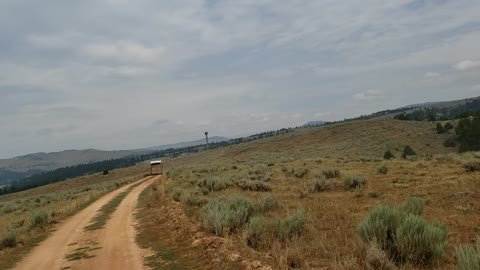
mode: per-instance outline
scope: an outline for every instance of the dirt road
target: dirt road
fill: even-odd
[[[97,269],[129,269],[133,270],[144,269],[143,258],[146,252],[138,247],[135,242],[135,229],[134,212],[139,194],[157,178],[142,179],[143,182],[132,190],[113,213],[103,229],[91,231],[85,231],[84,229],[96,215],[100,208],[119,194],[120,194],[136,183],[129,184],[104,196],[74,216],[59,225],[52,235],[38,246],[13,269],[41,270],[66,269],[86,269],[90,270]]]

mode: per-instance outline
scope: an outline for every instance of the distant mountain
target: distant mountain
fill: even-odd
[[[150,152],[147,150],[132,150],[110,151],[104,151],[92,149],[87,149],[85,150],[68,150],[59,152],[45,153],[35,153],[8,159],[0,159],[0,183],[10,181],[19,180],[38,173],[64,167],[112,159],[138,154]]]
[[[146,148],[149,150],[155,150],[155,151],[168,149],[172,148],[174,149],[187,147],[200,145],[204,145],[205,143],[205,139],[201,139],[193,141],[185,142],[184,142],[173,144],[163,145]],[[212,136],[214,137],[209,137],[209,143],[215,143],[229,141],[230,139],[225,137],[217,136]]]
[[[302,127],[306,127],[319,126],[323,125],[327,122],[325,121],[311,121],[309,122],[304,124]]]

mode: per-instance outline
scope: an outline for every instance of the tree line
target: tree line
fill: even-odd
[[[149,160],[170,157],[177,157],[185,154],[198,152],[205,149],[205,145],[192,146],[180,148],[171,148],[152,152],[147,154],[132,156],[95,162],[65,167],[54,170],[41,173],[23,179],[10,182],[10,184],[4,186],[0,186],[0,195],[17,192],[57,182],[76,177],[98,173],[105,172],[116,169],[130,167]],[[288,133],[295,130],[292,128],[284,128],[279,130],[263,132],[242,138],[230,139],[232,140],[212,143],[209,146],[210,149],[214,149],[247,142],[269,137]]]

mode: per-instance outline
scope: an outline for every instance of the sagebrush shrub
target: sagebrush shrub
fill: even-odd
[[[326,176],[324,177],[328,179],[335,178],[336,178],[340,176],[340,171],[336,169],[326,169],[322,171],[323,176]]]
[[[49,218],[48,213],[47,213],[44,211],[38,211],[33,214],[31,220],[32,227],[35,227],[42,228],[49,224]]]
[[[0,243],[2,247],[15,247],[17,244],[17,238],[15,233],[13,232],[9,232],[2,238]]]
[[[252,218],[247,226],[244,234],[248,245],[255,248],[269,248],[274,240],[278,240],[279,242],[284,243],[296,236],[300,235],[303,233],[306,220],[304,211],[298,210],[297,212],[283,219],[269,220],[262,216],[257,216]]]
[[[368,180],[365,177],[356,175],[348,175],[344,177],[344,186],[345,190],[354,190],[359,187],[361,187],[366,184]]]
[[[466,164],[465,163],[464,167],[467,172],[471,172],[480,171],[480,163],[478,162],[470,162]]]
[[[207,202],[208,201],[204,198],[195,193],[191,192],[186,192],[181,197],[181,201],[190,206],[202,206],[206,204]]]
[[[332,179],[326,179],[322,177],[323,178],[314,178],[312,182],[312,192],[320,192],[325,191],[332,187],[335,183],[336,182]]]
[[[408,200],[402,203],[398,206],[398,210],[403,212],[407,214],[420,215],[422,215],[425,204],[425,202],[422,198],[414,197],[410,197]]]
[[[459,270],[480,270],[480,238],[477,238],[476,244],[476,248],[467,245],[463,245],[457,248],[456,251],[457,260],[456,267]]]
[[[253,210],[253,206],[250,200],[242,196],[231,196],[229,197],[224,197],[212,199],[203,207],[202,216],[204,227],[211,232],[221,237],[225,233],[233,232],[239,229],[250,220]]]
[[[448,248],[447,235],[447,230],[446,225],[437,223],[430,224],[422,217],[409,214],[396,230],[395,239],[396,252],[402,261],[411,262],[419,264],[428,264],[437,259],[441,258],[446,252]]]
[[[423,218],[415,213],[420,213],[418,206],[419,198],[408,200],[413,203],[406,203],[396,208],[392,208],[386,205],[382,205],[378,206],[372,210],[364,221],[358,226],[357,231],[361,239],[368,244],[374,244],[386,252],[390,259],[400,263],[406,262],[416,264],[429,264],[443,257],[447,250],[448,245],[447,236],[447,229],[445,225],[434,222],[430,224]],[[410,206],[415,205],[415,207]]]
[[[261,198],[257,208],[258,208],[258,211],[262,213],[266,213],[278,209],[280,206],[279,202],[274,198],[270,195],[266,195]]]
[[[178,202],[180,202],[183,195],[185,191],[182,189],[175,187],[174,187],[171,192],[170,195],[172,199]]]
[[[377,173],[380,174],[386,175],[388,173],[388,169],[387,165],[384,165],[382,166],[377,169]]]
[[[237,182],[237,186],[243,190],[255,191],[262,192],[268,192],[272,190],[272,189],[271,185],[265,182],[257,180],[241,180]]]
[[[213,177],[208,177],[198,181],[197,184],[200,188],[205,187],[209,190],[212,191],[220,191],[226,189],[231,186],[233,185],[233,183],[230,179],[222,177],[212,176]]]
[[[295,177],[300,178],[302,178],[307,175],[308,171],[308,169],[304,168],[297,168],[294,173]]]

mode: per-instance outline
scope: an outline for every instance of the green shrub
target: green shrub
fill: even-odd
[[[348,175],[344,177],[344,186],[345,190],[353,190],[366,184],[367,183],[367,179],[365,177],[356,175]]]
[[[379,196],[377,192],[369,192],[368,195],[370,198],[378,198]]]
[[[242,180],[237,182],[237,186],[243,190],[255,191],[264,192],[268,192],[272,190],[272,189],[271,185],[262,181],[257,180],[251,181],[253,180]]]
[[[460,246],[460,247],[456,249],[457,261],[456,268],[459,270],[480,270],[480,238],[477,238],[476,244],[476,248],[469,246]]]
[[[14,232],[10,232],[2,238],[0,243],[2,247],[15,247],[17,244],[17,238],[15,233]]]
[[[268,220],[263,216],[254,216],[250,221],[246,227],[244,235],[247,242],[247,245],[253,248],[260,249],[266,249],[270,247],[274,234],[272,227],[272,222]]]
[[[437,223],[428,224],[428,222],[422,217],[414,215],[408,215],[399,227],[397,228],[395,236],[395,244],[397,253],[401,260],[402,261],[411,262],[419,264],[428,264],[442,257],[446,252],[448,248],[447,235],[447,230],[446,225]]]
[[[335,184],[335,181],[332,179],[326,179],[322,177],[323,178],[317,178],[313,179],[312,184],[312,192],[322,192],[327,190]]]
[[[384,159],[389,160],[393,159],[396,157],[390,152],[392,151],[388,150],[384,153]]]
[[[278,209],[280,206],[279,202],[274,198],[270,195],[266,195],[261,198],[257,208],[258,208],[258,211],[262,213],[266,213]]]
[[[455,138],[451,137],[449,137],[444,141],[443,146],[446,147],[455,147],[456,145],[456,143]]]
[[[410,156],[415,156],[417,155],[415,151],[409,146],[408,145],[406,146],[405,147],[403,151],[402,157],[405,159]]]
[[[398,206],[398,210],[403,212],[407,214],[420,215],[422,215],[425,204],[425,202],[423,199],[416,197],[410,197],[409,199]]]
[[[285,242],[295,236],[298,236],[302,234],[306,220],[305,213],[301,210],[297,210],[294,214],[284,219],[277,220],[275,224],[275,234],[276,238],[282,242]]]
[[[436,130],[438,134],[442,134],[445,133],[445,129],[443,125],[441,123],[437,123],[436,126]]]
[[[212,199],[203,207],[202,216],[204,227],[209,231],[221,237],[226,232],[233,232],[239,229],[248,222],[253,212],[253,207],[250,200],[241,196],[233,196],[231,197],[225,197]]]
[[[294,173],[295,177],[300,178],[302,178],[307,175],[308,171],[308,169],[304,168],[297,168]]]
[[[286,243],[290,239],[303,233],[306,219],[303,211],[300,210],[295,213],[283,219],[269,220],[262,216],[257,216],[252,218],[246,227],[245,233],[245,237],[249,246],[255,248],[269,248],[275,239],[282,243]]]
[[[180,202],[183,195],[185,191],[184,190],[180,188],[174,187],[170,194],[171,198],[176,201],[179,202]]]
[[[325,169],[327,170],[323,170],[322,173],[327,179],[336,178],[340,176],[340,171],[336,169]]]
[[[465,163],[464,167],[467,172],[471,172],[480,171],[480,163],[476,162],[470,162],[466,164]]]
[[[382,166],[377,169],[377,173],[380,174],[386,175],[388,173],[388,169],[387,165],[384,165]]]
[[[184,193],[182,197],[181,195],[181,201],[190,206],[204,206],[207,202],[208,201],[204,198],[195,193],[191,192],[186,192],[188,193]]]
[[[212,177],[208,177],[201,180],[197,182],[198,186],[202,188],[202,187],[206,187],[208,190],[213,191],[220,191],[228,188],[229,187],[233,185],[233,182],[229,179],[221,177],[214,176]]]
[[[447,123],[446,123],[444,127],[445,131],[450,131],[448,130],[454,129],[454,126],[449,122]]]
[[[33,214],[31,220],[32,227],[35,227],[42,228],[49,224],[49,218],[48,214],[44,211],[38,211]]]
[[[17,211],[20,207],[20,206],[10,202],[11,203],[6,203],[2,210],[3,210],[3,212],[7,214],[10,213]]]
[[[447,230],[445,225],[437,223],[430,224],[424,219],[415,213],[419,213],[418,209],[414,210],[409,209],[404,205],[418,205],[418,198],[409,200],[414,203],[406,203],[397,208],[391,208],[386,205],[382,205],[378,206],[372,210],[364,221],[358,226],[357,231],[360,237],[365,243],[377,245],[388,255],[391,260],[401,263],[428,264],[443,257],[447,250],[448,245],[447,238]]]

